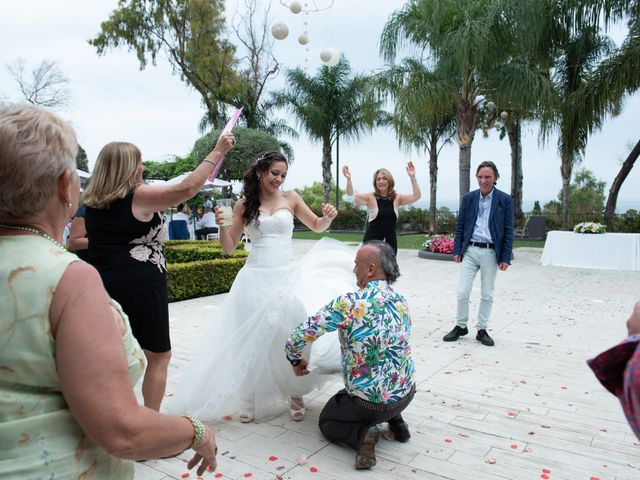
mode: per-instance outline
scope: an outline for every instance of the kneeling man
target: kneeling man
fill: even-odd
[[[360,290],[339,296],[314,315],[296,327],[287,342],[285,350],[295,374],[299,376],[308,374],[308,361],[302,353],[306,343],[312,342],[324,333],[338,330],[342,355],[342,365],[345,388],[336,393],[326,404],[319,418],[319,427],[326,438],[335,443],[344,443],[357,451],[355,469],[366,469],[376,465],[375,446],[379,435],[376,425],[388,421],[390,430],[398,441],[405,442],[410,439],[410,432],[401,415],[415,394],[414,367],[409,341],[411,322],[407,300],[389,286],[400,276],[393,248],[381,241],[372,241],[364,244],[357,252],[354,271]]]

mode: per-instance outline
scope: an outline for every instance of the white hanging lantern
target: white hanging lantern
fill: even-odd
[[[309,37],[305,32],[298,37],[298,43],[302,45],[305,45],[309,43]]]
[[[302,5],[299,1],[295,0],[290,4],[289,8],[290,10],[293,14],[297,14],[301,12],[302,10]]]
[[[491,101],[489,101],[486,106],[489,111],[493,111],[493,110],[495,107],[495,103]]]
[[[508,116],[508,113],[506,111],[502,111],[500,115],[500,117],[504,120],[506,120]]]
[[[493,125],[494,128],[499,129],[500,129],[501,125],[499,121],[495,121]]]
[[[282,40],[286,38],[287,37],[289,33],[289,29],[287,25],[285,23],[281,22],[277,22],[272,25],[272,27],[271,32],[274,38],[278,40]]]
[[[336,48],[330,47],[322,50],[320,54],[320,58],[324,65],[330,67],[334,66],[338,64],[340,60],[340,52]]]

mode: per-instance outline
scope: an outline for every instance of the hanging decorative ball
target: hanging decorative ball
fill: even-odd
[[[491,111],[495,108],[495,103],[491,101],[488,101],[486,105],[488,110]]]
[[[494,128],[498,129],[502,126],[501,125],[499,121],[495,121],[493,125]]]
[[[298,37],[298,43],[302,45],[305,45],[309,43],[309,37],[305,32]]]
[[[287,37],[289,33],[289,29],[287,25],[285,23],[281,22],[277,22],[272,25],[271,32],[274,38],[278,40],[282,40],[286,38]]]
[[[295,0],[290,4],[289,8],[290,10],[293,14],[297,14],[301,12],[302,10],[302,5],[299,1]]]
[[[320,58],[324,65],[331,67],[337,65],[340,60],[340,53],[337,48],[329,47],[330,48],[323,49],[320,54]]]
[[[502,111],[500,114],[500,116],[504,121],[508,117],[508,113],[506,111]]]

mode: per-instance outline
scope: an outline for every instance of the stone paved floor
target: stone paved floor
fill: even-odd
[[[308,415],[303,422],[292,422],[286,415],[264,424],[243,424],[234,418],[213,424],[221,451],[217,473],[207,472],[203,478],[250,479],[371,479],[540,480],[640,480],[640,444],[626,424],[617,400],[601,387],[585,364],[585,360],[626,337],[625,321],[640,293],[640,273],[548,267],[539,265],[541,249],[517,249],[512,267],[506,272],[498,272],[494,306],[489,330],[497,345],[490,349],[475,341],[475,329],[455,344],[442,343],[441,338],[453,325],[458,268],[454,262],[419,259],[415,251],[399,251],[398,259],[402,275],[395,288],[408,297],[413,316],[413,348],[416,364],[418,391],[405,416],[412,431],[412,439],[404,445],[382,437],[377,447],[378,465],[370,471],[354,471],[354,452],[325,442],[317,427],[317,417],[325,401],[342,385],[338,379],[306,398]],[[213,320],[224,295],[170,304],[174,356],[170,369],[166,403],[171,403],[171,393],[179,387],[180,368],[184,368],[204,323]],[[136,464],[137,480],[198,478],[193,471],[186,478],[185,456]],[[479,279],[473,290],[472,312],[478,311]],[[307,241],[295,241],[296,248],[301,254],[312,244]]]

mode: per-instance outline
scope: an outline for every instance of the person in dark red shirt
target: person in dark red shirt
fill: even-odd
[[[634,433],[640,440],[640,300],[635,305],[630,317],[627,321],[628,337],[621,343],[589,360],[588,364],[604,387],[620,400],[623,410]]]

